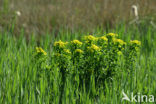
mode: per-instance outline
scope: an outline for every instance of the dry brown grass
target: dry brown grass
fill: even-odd
[[[43,34],[48,31],[52,32],[51,31],[59,29],[60,27],[67,28],[73,30],[77,29],[88,30],[92,30],[92,29],[97,27],[98,26],[106,26],[106,24],[113,26],[118,23],[122,21],[128,21],[132,19],[133,18],[131,12],[130,14],[131,8],[131,6],[134,4],[138,6],[139,10],[139,15],[140,17],[149,16],[155,15],[156,11],[156,0],[11,0],[13,1],[5,0],[0,0],[0,30],[4,30],[5,29],[10,30],[11,26],[15,23],[14,33],[18,34],[21,30],[21,28],[24,28],[26,33],[29,34],[33,32],[33,33],[38,34]],[[21,16],[16,16],[15,14],[16,10],[21,12]],[[9,1],[8,3],[6,2]]]

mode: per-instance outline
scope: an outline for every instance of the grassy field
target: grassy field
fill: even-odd
[[[18,39],[13,35],[9,32],[4,32],[0,34],[0,103],[4,104],[56,104],[60,103],[65,104],[131,104],[131,103],[135,104],[135,102],[129,102],[125,101],[121,102],[123,96],[121,91],[123,91],[129,96],[131,96],[131,93],[137,94],[139,93],[143,95],[153,95],[156,97],[156,59],[156,30],[151,26],[144,24],[130,26],[127,28],[124,24],[116,26],[114,29],[109,29],[105,30],[101,28],[95,29],[92,35],[97,37],[102,36],[108,33],[112,32],[118,34],[120,39],[122,39],[126,42],[129,42],[131,40],[137,40],[141,41],[140,53],[139,53],[133,66],[131,69],[134,73],[129,73],[128,69],[124,66],[125,60],[121,58],[118,62],[119,66],[115,76],[109,78],[102,81],[103,85],[98,85],[101,87],[96,88],[95,74],[91,75],[88,81],[88,84],[84,84],[81,80],[86,80],[80,78],[79,74],[77,74],[73,77],[74,74],[67,74],[65,78],[61,73],[61,68],[56,65],[56,61],[54,55],[55,54],[53,45],[55,41],[60,40],[69,42],[74,39],[79,39],[77,40],[83,41],[83,37],[90,34],[90,32],[86,33],[78,32],[74,32],[59,30],[57,36],[55,36],[55,32],[44,35],[37,39],[35,35],[30,35],[29,41],[26,40],[23,32],[21,32]],[[41,47],[47,53],[46,62],[44,56],[39,62],[36,58],[36,47]],[[77,64],[70,65],[67,67],[71,70],[76,70]],[[84,65],[87,66],[87,64]],[[150,102],[147,103],[150,104]]]
[[[155,26],[156,18],[156,0],[77,0],[0,0],[0,104],[154,104],[156,101],[156,24]],[[138,8],[138,18],[135,22],[131,23],[136,17],[132,11],[132,5],[136,5]],[[122,100],[125,92],[130,101]],[[151,95],[155,97],[152,102]],[[148,96],[142,98],[143,95]],[[132,98],[136,95],[135,99]]]

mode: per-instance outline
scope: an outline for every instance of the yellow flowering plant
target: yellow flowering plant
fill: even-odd
[[[75,50],[72,55],[72,61],[73,65],[77,66],[78,67],[82,65],[82,63],[81,63],[84,56],[84,51],[81,49],[75,49]]]
[[[41,62],[46,62],[45,67],[46,69],[50,69],[54,66],[57,67],[59,74],[60,72],[61,78],[61,84],[60,88],[62,91],[65,85],[65,81],[68,75],[71,75],[72,80],[73,78],[73,83],[76,83],[75,86],[77,89],[81,85],[85,84],[86,88],[88,88],[92,77],[93,75],[94,77],[96,88],[98,88],[104,85],[104,81],[114,78],[119,72],[121,67],[120,66],[120,59],[125,60],[124,66],[127,70],[131,71],[133,69],[132,66],[134,66],[134,63],[138,52],[141,45],[141,42],[137,40],[133,40],[129,42],[125,42],[121,39],[117,38],[118,36],[117,34],[113,33],[109,33],[100,37],[95,37],[91,35],[85,36],[84,36],[82,41],[76,39],[69,42],[64,42],[60,40],[55,42],[54,41],[53,50],[53,54],[51,58],[53,62],[53,64],[46,63],[47,62],[45,60]],[[41,47],[36,47],[36,56],[39,57],[35,59],[48,59],[47,54]]]
[[[107,34],[106,35],[107,39],[108,37],[108,42],[111,43],[112,43],[114,39],[118,37],[118,34],[113,33],[109,33]]]
[[[127,50],[125,53],[125,66],[128,72],[132,73],[130,74],[132,75],[134,71],[133,69],[136,58],[139,52],[140,46],[141,46],[141,42],[137,40],[131,40],[128,45]]]
[[[113,33],[109,33],[105,36],[108,38],[114,38],[118,37],[118,34]]]
[[[75,63],[79,63],[83,56],[83,50],[81,48],[83,44],[81,41],[77,40],[74,40],[70,42],[71,58],[71,60],[73,64],[74,65],[78,67],[78,64],[76,65]],[[73,72],[74,72],[74,71],[73,70]]]
[[[68,55],[72,54],[71,53],[69,49],[64,49],[64,54]]]
[[[99,45],[100,43],[101,45],[105,43],[106,45],[108,41],[108,38],[106,36],[102,36],[98,38]]]
[[[80,49],[76,49],[75,52],[75,54],[79,55],[84,53],[83,50]]]
[[[84,36],[85,43],[88,45],[90,45],[98,40],[99,39],[91,35],[87,35],[89,36]]]
[[[81,47],[83,43],[78,40],[74,40],[70,42],[70,48],[73,55],[75,53],[73,52],[77,49],[81,48]],[[74,55],[73,57],[75,57]]]
[[[58,67],[62,68],[60,69],[62,70],[66,69],[68,65],[68,61],[69,61],[71,57],[70,56],[71,53],[69,49],[67,49],[67,46],[68,42],[64,42],[60,40],[55,42],[54,43],[53,47],[54,45],[54,51],[55,53],[53,58],[55,59],[55,63],[59,66]]]
[[[94,44],[90,44],[92,45],[87,47],[87,51],[92,53],[97,52],[98,52],[102,49],[101,48]]]
[[[67,49],[67,46],[68,42],[64,42],[60,40],[53,43],[55,44],[52,46],[54,46],[54,50],[55,54],[54,55],[54,59],[57,61],[55,62],[58,66],[59,68],[60,66],[61,70],[62,70],[66,69],[68,65],[68,61],[69,61],[71,57],[71,53],[69,49]]]
[[[134,52],[135,54],[138,50],[139,52],[139,47],[141,46],[141,42],[137,40],[131,40],[129,44],[129,46],[130,50]]]
[[[76,47],[76,48],[81,47],[82,44],[83,43],[78,40],[74,40],[70,42],[72,43],[71,44]]]
[[[47,53],[40,47],[36,47],[35,57],[35,61],[37,64],[37,66],[38,64],[40,68],[43,67],[41,68],[45,67],[47,59]]]
[[[141,42],[137,40],[131,40],[130,43],[131,48],[133,48],[137,51],[140,46],[141,46]]]
[[[45,55],[46,57],[47,53],[40,47],[36,47],[36,50],[37,54]]]
[[[48,69],[47,66],[48,57],[46,51],[45,51],[40,47],[36,47],[36,49],[34,59],[34,63],[35,61],[34,68],[35,66],[38,70],[33,73],[36,73],[37,81],[38,83],[42,77],[45,71],[46,72],[45,68],[46,69]],[[50,67],[49,68],[50,70]]]
[[[56,67],[58,67],[61,77],[61,86],[60,84],[61,95],[63,95],[65,84],[67,76],[70,72],[69,67],[71,63],[71,52],[67,47],[68,42],[63,42],[60,40],[54,43],[54,51],[55,53],[53,57],[51,57],[55,60],[54,64],[55,62]]]
[[[40,47],[36,47],[35,58],[35,59],[37,63],[41,63],[45,61],[47,57],[47,53]]]
[[[58,42],[57,40],[54,44],[55,51],[60,51],[66,48],[66,46],[68,43],[69,42],[64,42],[60,40]]]

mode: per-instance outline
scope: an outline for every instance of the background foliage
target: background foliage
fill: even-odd
[[[105,27],[103,28],[110,27],[114,27],[118,24],[122,22],[127,23],[135,18],[133,13],[132,12],[132,5],[137,5],[138,7],[138,13],[141,20],[146,18],[147,23],[150,24],[150,20],[155,21],[156,13],[156,1],[154,0],[0,0],[0,30],[2,31],[4,30],[11,31],[12,25],[13,23],[14,25],[14,31],[13,31],[17,36],[23,27],[24,29],[26,34],[29,35],[32,33],[37,34],[46,34],[44,33],[55,31],[55,34],[57,34],[60,28],[70,29],[72,31],[80,30],[83,31],[87,31],[87,30],[91,32],[98,26]],[[19,16],[17,16],[16,13],[18,11],[22,14]]]

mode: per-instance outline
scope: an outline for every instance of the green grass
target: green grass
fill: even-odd
[[[58,37],[54,37],[54,33],[48,33],[38,39],[33,35],[31,35],[29,41],[27,41],[22,33],[19,38],[15,38],[11,33],[1,33],[0,36],[0,103],[3,104],[27,104],[25,103],[32,104],[47,104],[51,103],[54,104],[58,104],[59,102],[61,90],[59,86],[60,86],[61,82],[61,77],[57,67],[52,68],[53,71],[48,73],[39,69],[35,64],[33,60],[35,49],[36,46],[40,46],[47,52],[49,57],[51,57],[53,52],[53,48],[52,46],[55,40],[59,40],[60,39],[65,41],[69,41],[73,39],[80,39],[81,41],[83,35],[86,35],[90,33],[72,32],[68,31],[60,30],[57,36]],[[131,92],[135,93],[135,94],[139,93],[147,95],[153,95],[156,97],[156,63],[155,65],[156,59],[156,30],[149,26],[143,27],[131,26],[127,28],[123,24],[120,26],[118,26],[114,29],[107,29],[107,32],[101,28],[97,28],[93,33],[94,36],[101,36],[109,32],[113,32],[118,33],[120,38],[127,42],[132,39],[140,40],[142,44],[140,53],[135,64],[134,73],[131,78],[126,69],[120,68],[121,72],[119,72],[117,77],[115,77],[111,83],[106,81],[105,84],[105,88],[101,90],[97,91],[94,87],[94,79],[92,79],[88,90],[85,85],[81,90],[77,89],[73,83],[71,76],[67,77],[65,83],[64,92],[61,99],[63,104],[124,104],[130,104],[130,102],[121,102],[122,96],[122,89],[129,97]],[[93,91],[99,95],[96,97],[91,97],[87,91]],[[42,77],[38,80],[38,73],[42,73]],[[51,60],[51,63],[54,63],[55,60]]]

